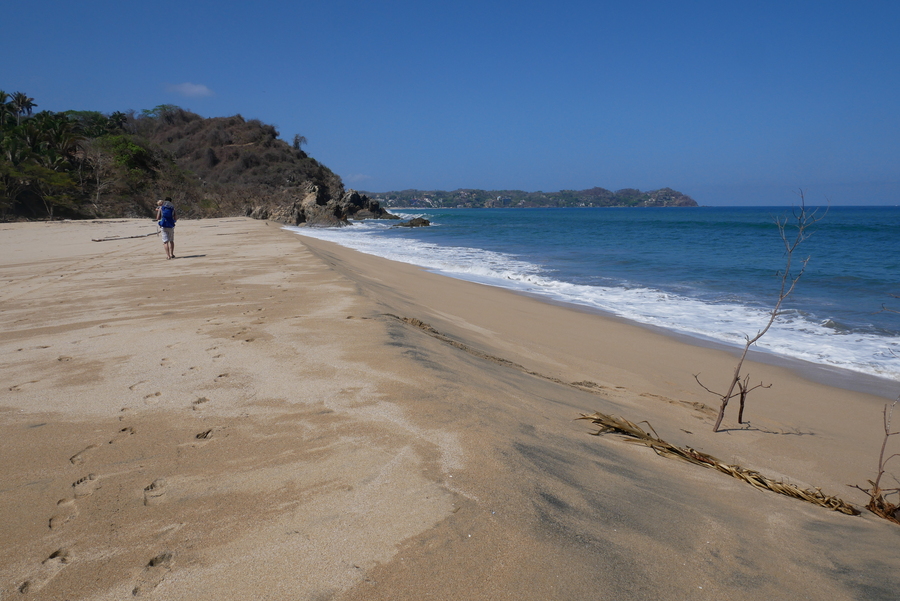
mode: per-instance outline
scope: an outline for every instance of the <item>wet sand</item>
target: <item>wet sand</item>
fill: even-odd
[[[731,352],[698,346],[641,327],[364,255],[246,218],[178,222],[175,260],[168,262],[156,236],[92,243],[91,238],[136,236],[154,231],[151,220],[0,224],[0,598],[45,599],[689,599],[895,599],[900,588],[900,528],[866,513],[851,517],[751,487],[719,473],[655,455],[612,435],[597,437],[579,414],[600,411],[651,424],[661,437],[804,487],[817,487],[861,507],[867,497],[849,486],[874,477],[882,435],[882,397],[825,386],[777,365],[749,363],[751,378],[773,384],[749,397],[746,428],[729,411],[723,432],[712,434],[715,399],[695,384],[694,373],[713,389],[725,386],[736,361]]]

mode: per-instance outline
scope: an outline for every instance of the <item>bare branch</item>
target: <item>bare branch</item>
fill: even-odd
[[[894,522],[900,524],[900,506],[892,503],[885,499],[885,495],[900,494],[900,488],[882,489],[880,485],[885,473],[887,463],[894,458],[900,457],[900,453],[895,453],[885,458],[886,448],[890,437],[900,434],[900,431],[891,433],[891,423],[894,409],[900,400],[899,398],[889,405],[885,405],[883,412],[884,436],[879,456],[877,476],[874,481],[868,480],[871,486],[868,490],[855,485],[855,487],[864,492],[871,498],[866,507],[872,512],[879,516]]]
[[[764,384],[761,382],[760,384],[756,385],[751,388],[747,389],[747,392],[760,388],[764,388],[767,389],[772,387],[772,384]]]
[[[720,393],[716,392],[706,387],[699,379],[699,373],[697,374],[693,374],[693,376],[699,385],[708,392],[717,396],[724,396]]]
[[[747,394],[758,387],[771,387],[763,384],[749,388],[749,379],[742,377],[741,369],[751,346],[763,337],[769,330],[779,315],[783,314],[782,307],[785,301],[793,292],[796,286],[804,274],[810,259],[808,256],[799,261],[799,269],[794,271],[795,250],[813,234],[813,226],[823,219],[829,210],[822,212],[818,208],[811,211],[807,210],[803,191],[799,190],[800,206],[792,209],[792,217],[785,216],[773,219],[784,247],[785,263],[784,269],[776,273],[780,279],[778,296],[765,324],[753,337],[745,334],[745,346],[736,366],[727,393],[721,394],[713,392],[697,380],[704,389],[720,398],[721,404],[713,431],[718,431],[724,417],[724,413],[729,401],[736,396],[740,397],[739,423],[743,423],[743,410]],[[793,235],[789,234],[789,230],[794,230]]]

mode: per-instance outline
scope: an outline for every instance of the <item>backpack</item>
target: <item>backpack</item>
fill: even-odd
[[[174,211],[174,206],[168,204],[164,204],[161,208],[161,219],[159,222],[160,227],[165,228],[172,228],[175,226]]]

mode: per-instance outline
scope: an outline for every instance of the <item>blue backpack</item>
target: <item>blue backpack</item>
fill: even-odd
[[[171,228],[175,227],[174,211],[174,207],[171,205],[162,205],[161,210],[161,214],[162,218],[159,222],[160,227],[165,228]]]

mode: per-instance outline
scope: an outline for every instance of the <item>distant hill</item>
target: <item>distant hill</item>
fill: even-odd
[[[601,188],[550,193],[509,190],[495,191],[464,189],[451,192],[411,190],[365,195],[345,189],[339,176],[301,150],[306,138],[296,135],[292,145],[280,139],[276,127],[240,116],[205,118],[170,104],[139,112],[103,114],[95,111],[33,112],[36,102],[24,93],[7,94],[0,89],[0,220],[153,216],[156,199],[171,196],[181,216],[190,218],[247,215],[295,224],[339,225],[350,218],[388,217],[383,207],[510,207],[697,206],[691,198],[667,188],[650,192],[628,189],[613,192]]]
[[[603,188],[597,187],[582,191],[566,190],[555,192],[527,192],[519,190],[497,190],[459,189],[451,192],[439,191],[408,190],[382,193],[364,192],[368,197],[379,202],[387,208],[491,208],[538,207],[694,207],[699,205],[692,198],[670,188],[644,192],[634,189],[623,189],[614,192]]]

